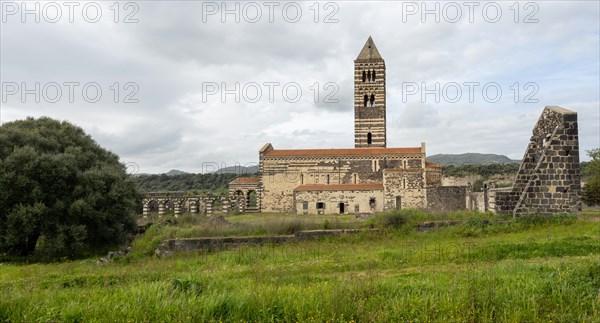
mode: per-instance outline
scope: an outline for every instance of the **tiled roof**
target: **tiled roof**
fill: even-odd
[[[293,190],[300,191],[331,191],[338,190],[336,191],[343,190],[347,191],[356,190],[383,190],[383,184],[333,184],[329,185],[321,184],[306,184],[304,185],[300,185]]]
[[[229,183],[230,184],[254,184],[259,183],[259,178],[257,177],[239,177]]]
[[[426,168],[441,168],[439,169],[443,168],[443,167],[437,164],[430,162],[426,162]]]
[[[407,148],[359,148],[337,149],[305,149],[283,150],[271,150],[265,153],[265,156],[270,157],[281,157],[304,156],[367,156],[390,155],[419,154],[421,153],[421,147],[409,147]]]

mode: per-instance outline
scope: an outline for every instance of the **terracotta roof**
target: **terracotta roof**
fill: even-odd
[[[304,185],[300,185],[293,190],[300,191],[322,191],[345,190],[350,191],[353,190],[383,190],[383,184],[333,184],[329,185],[321,184],[306,184]]]
[[[421,147],[409,147],[407,148],[359,148],[337,149],[305,149],[283,150],[271,150],[266,152],[264,156],[271,157],[305,156],[367,156],[388,155],[421,154]]]
[[[426,162],[426,168],[439,168],[439,169],[443,168],[443,167],[437,164],[430,162]]]
[[[239,177],[229,183],[230,184],[254,184],[259,183],[259,178],[257,177]]]

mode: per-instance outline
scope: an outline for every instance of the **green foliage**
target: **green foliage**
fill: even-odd
[[[493,164],[476,164],[456,165],[452,165],[444,166],[442,171],[444,176],[463,177],[472,174],[476,174],[481,176],[485,178],[488,178],[494,175],[507,174],[516,174],[519,168],[520,164],[516,163],[509,163],[503,164],[495,163]]]
[[[195,295],[200,295],[205,288],[205,283],[193,277],[181,278],[183,279],[176,278],[171,281],[171,286],[174,291],[185,293],[189,293]]]
[[[209,191],[217,194],[226,192],[228,183],[240,176],[239,175],[226,173],[216,173],[198,174],[186,173],[170,176],[165,174],[155,175],[144,175],[134,176],[133,179],[142,191],[148,192],[169,191],[188,191],[194,194],[204,193]]]
[[[124,242],[135,226],[133,213],[141,198],[134,183],[128,178],[124,165],[120,163],[117,156],[101,147],[79,128],[66,122],[61,122],[47,118],[29,119],[7,123],[0,127],[0,254],[29,257],[35,254],[40,258],[74,257]]]
[[[482,179],[477,179],[473,184],[472,190],[476,192],[482,192],[483,190],[483,184],[484,180]]]
[[[503,155],[492,154],[470,153],[466,153],[464,154],[439,154],[428,156],[427,159],[428,161],[442,165],[453,165],[476,164],[495,164],[518,163],[518,161],[513,160]]]
[[[587,181],[587,184],[583,187],[582,198],[583,202],[591,206],[600,205],[600,148],[596,148],[591,150],[587,152],[589,157],[593,158],[586,166],[583,170],[583,174]]]
[[[0,269],[0,321],[107,321],[262,322],[266,321],[331,322],[594,322],[600,321],[600,272],[597,222],[579,219],[573,224],[551,223],[533,226],[518,232],[499,232],[486,236],[462,238],[439,231],[407,235],[394,229],[385,234],[354,235],[292,244],[243,246],[222,251],[179,254],[164,258],[146,257],[135,259],[128,263],[111,263],[98,267],[92,260],[73,261],[61,263],[24,265],[2,264]],[[439,218],[482,218],[481,214],[461,212],[441,214]],[[432,215],[406,211],[407,217],[432,219]]]

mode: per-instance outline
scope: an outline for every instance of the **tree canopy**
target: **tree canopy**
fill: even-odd
[[[584,176],[587,182],[583,188],[582,197],[583,202],[591,206],[596,205],[600,205],[600,148],[596,148],[591,150],[587,152],[588,156],[592,158],[587,164],[583,170]]]
[[[134,211],[141,198],[136,186],[126,173],[126,167],[119,162],[118,156],[100,146],[80,128],[69,123],[43,117],[38,119],[30,118],[3,124],[0,128],[0,253],[18,256],[36,255],[43,258],[72,257],[122,243],[126,240],[135,227]]]

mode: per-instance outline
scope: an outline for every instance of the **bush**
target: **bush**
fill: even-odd
[[[66,122],[61,122],[48,118],[28,119],[6,123],[0,127],[0,252],[13,256],[30,257],[34,255],[46,259],[81,256],[87,253],[104,251],[108,248],[125,242],[135,228],[134,214],[136,206],[141,203],[141,196],[117,156],[101,147],[80,128]]]

